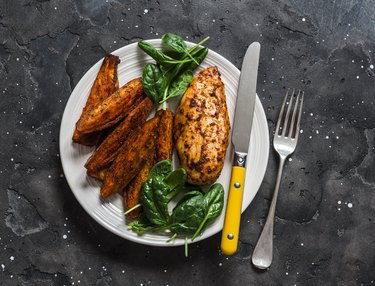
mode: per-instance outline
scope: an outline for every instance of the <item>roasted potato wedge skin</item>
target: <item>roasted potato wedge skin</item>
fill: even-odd
[[[101,132],[100,131],[98,132],[86,133],[88,134],[80,133],[79,131],[75,130],[73,136],[73,140],[76,144],[77,143],[87,146],[93,146],[97,144],[100,140],[101,136]]]
[[[173,126],[173,113],[169,108],[164,110],[158,110],[158,116],[160,116],[160,121],[157,133],[156,146],[156,161],[167,160],[172,160],[173,144],[173,132],[172,134]]]
[[[130,182],[139,172],[150,156],[153,156],[154,152],[156,132],[160,119],[159,117],[154,117],[148,121],[141,127],[134,131],[122,148],[121,152],[119,153],[109,169],[100,191],[101,196],[105,198],[125,188]]]
[[[145,97],[142,87],[142,83],[140,77],[129,82],[122,87],[83,116],[77,123],[76,127],[79,132],[84,133],[89,133],[105,129],[115,124],[128,115],[131,109],[131,106],[140,98]]]
[[[129,209],[135,206],[139,203],[140,203],[140,195],[142,190],[142,186],[145,181],[147,180],[148,176],[149,173],[155,161],[154,156],[150,156],[145,163],[140,171],[136,176],[129,184],[125,189],[124,196],[124,206],[128,209]],[[131,218],[137,218],[141,212],[141,208],[137,208],[127,215]]]
[[[120,62],[119,57],[108,53],[105,57],[95,80],[91,89],[90,94],[82,111],[81,118],[90,111],[97,105],[112,94],[117,90],[119,86],[117,70],[118,65]],[[87,134],[80,133],[76,128],[73,134],[73,141],[84,145],[89,146],[95,145],[98,141],[100,137],[100,133],[96,132]]]
[[[94,178],[99,180],[100,181],[104,181],[106,175],[108,171],[108,168],[106,168],[90,173],[88,173],[88,175]]]
[[[135,129],[140,126],[145,122],[147,118],[150,113],[153,106],[153,102],[147,97],[140,102],[136,106],[129,114],[123,122],[121,122],[119,126],[109,134],[106,138],[99,146],[91,156],[85,165],[85,166],[89,173],[95,173],[99,170],[102,169],[114,160],[129,135]]]

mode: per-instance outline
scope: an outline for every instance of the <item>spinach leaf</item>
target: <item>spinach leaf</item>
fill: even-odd
[[[186,62],[190,62],[193,60],[189,59],[186,59],[176,60],[171,57],[168,56],[164,53],[158,50],[150,44],[144,41],[141,41],[137,43],[139,47],[150,56],[159,64],[169,66],[167,65],[182,63]]]
[[[188,195],[189,197],[175,207],[170,217],[169,224],[170,222],[169,228],[172,233],[180,235],[182,234],[187,235],[191,235],[195,233],[201,222],[204,218],[205,214],[203,204],[203,196],[200,192],[196,192],[198,193]]]
[[[192,241],[199,235],[208,223],[218,217],[222,211],[224,202],[224,190],[221,184],[213,184],[206,193],[202,192],[197,186],[186,184],[186,171],[182,168],[172,171],[172,163],[169,159],[159,162],[152,168],[147,180],[143,184],[140,198],[144,211],[138,219],[129,224],[133,231],[139,234],[150,231],[163,231],[168,230],[172,232],[171,241],[178,235],[184,235],[186,238],[190,236]],[[171,199],[182,190],[187,191],[178,202],[170,215],[168,210],[168,205]]]
[[[169,67],[169,69],[164,69],[163,73],[165,76],[167,84],[168,83],[169,83],[177,76],[185,71],[189,69],[189,70],[194,71],[202,62],[206,56],[208,52],[208,48],[202,48],[198,50],[193,52],[192,55],[197,61],[198,65],[194,62],[186,63],[180,63],[172,67]]]
[[[188,50],[189,53],[192,53],[194,51],[205,42],[211,37],[208,36],[202,40],[197,44],[193,47]]]
[[[188,55],[192,61],[193,61],[198,65],[199,65],[195,58],[190,54],[187,48],[187,46],[183,39],[179,36],[171,33],[167,33],[162,36],[162,42],[166,44],[168,46],[173,50],[179,53],[183,53]]]
[[[168,46],[175,51],[179,53],[183,53],[187,50],[187,46],[183,39],[179,36],[172,33],[167,33],[162,36],[162,42],[166,44]]]
[[[177,97],[183,95],[189,86],[192,81],[194,76],[192,71],[190,70],[186,70],[186,71],[172,81],[170,85],[169,90],[167,97],[163,99],[160,103],[170,99],[170,98]]]
[[[203,196],[203,195],[202,191],[197,190],[193,190],[191,191],[190,191],[184,194],[184,196],[179,200],[174,209],[176,209],[179,205],[183,203],[187,200],[195,196]]]
[[[137,233],[137,234],[141,234],[148,231],[152,230],[155,228],[151,222],[147,219],[147,217],[144,212],[142,213],[141,213],[138,219],[130,223],[129,225],[133,231]]]
[[[224,189],[222,185],[218,183],[217,183],[213,185],[212,185],[209,190],[204,196],[204,205],[206,212],[206,216],[208,220],[212,220],[219,216],[222,210],[224,202]]]
[[[164,182],[167,186],[169,188],[169,192],[167,196],[167,198],[168,202],[172,200],[182,189],[185,183],[187,175],[186,171],[182,168],[173,171],[165,178]]]
[[[154,103],[158,104],[160,100],[160,96],[163,92],[163,91],[165,84],[165,80],[163,75],[160,69],[157,65],[153,64],[147,64],[144,69],[142,75],[142,85],[143,89],[148,97],[153,100]]]
[[[149,179],[142,185],[142,191],[140,197],[144,210],[146,216],[149,221],[153,224],[157,226],[161,226],[165,225],[168,221],[169,216],[168,209],[168,202],[167,198],[168,190],[167,186],[163,183],[163,177],[158,176]]]
[[[208,53],[208,48],[206,47],[204,47],[192,53],[192,55],[196,60],[196,62],[185,63],[183,71],[184,70],[190,70],[194,71],[203,61]]]
[[[205,213],[204,218],[201,222],[192,239],[193,240],[198,236],[201,231],[208,222],[213,220],[218,217],[221,213],[223,208],[224,202],[224,190],[222,185],[218,183],[216,183],[210,187],[209,191],[204,195],[203,200],[203,205],[204,211]]]
[[[165,177],[170,173],[172,172],[172,161],[170,160],[162,160],[155,164],[150,171],[149,176],[148,174],[148,179],[153,178],[158,176]]]
[[[167,224],[169,218],[168,205],[169,201],[181,190],[185,183],[186,179],[186,171],[182,168],[172,171],[172,164],[171,160],[163,160],[154,165],[149,174],[148,179],[143,183],[142,190],[140,197],[147,219],[153,224],[158,226],[162,226]]]
[[[171,85],[171,84],[177,77],[185,72],[185,71],[190,70],[192,71],[196,69],[204,59],[206,56],[208,52],[208,48],[203,48],[193,52],[192,55],[198,62],[198,65],[194,62],[186,63],[181,63],[169,68],[164,69],[163,72],[166,84],[165,87],[163,94],[161,97],[162,102],[163,102],[177,95],[171,96],[169,96]],[[177,89],[174,89],[174,94],[179,89],[175,88]],[[190,81],[189,85],[192,82]],[[187,90],[185,90],[182,94],[186,91]]]
[[[142,77],[142,85],[147,95],[157,104],[164,103],[163,108],[166,108],[165,103],[168,99],[183,95],[191,82],[192,78],[192,72],[199,66],[206,56],[209,48],[199,48],[202,43],[209,39],[209,37],[206,38],[189,50],[186,44],[180,36],[170,33],[166,33],[162,38],[163,43],[172,49],[165,53],[157,49],[150,44],[144,41],[139,41],[138,46],[149,55],[157,62],[157,65],[148,66],[147,64]]]

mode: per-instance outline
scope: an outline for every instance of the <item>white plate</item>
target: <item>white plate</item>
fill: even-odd
[[[60,153],[63,169],[68,183],[76,198],[89,215],[104,227],[115,234],[132,241],[143,244],[158,246],[175,246],[184,244],[184,239],[178,238],[170,243],[166,243],[167,236],[155,234],[145,234],[141,236],[134,233],[130,230],[123,215],[124,211],[120,195],[113,195],[106,200],[99,197],[100,182],[87,176],[84,164],[92,152],[93,148],[83,146],[72,142],[72,136],[76,122],[80,115],[102,62],[101,59],[85,74],[74,89],[65,108],[60,129]],[[259,189],[265,173],[269,154],[269,138],[266,117],[260,101],[257,96],[251,139],[247,164],[245,188],[242,207],[242,212],[247,208]],[[240,72],[237,68],[222,56],[210,50],[200,68],[214,65],[218,66],[222,79],[224,83],[231,126],[233,122],[236,94]],[[142,70],[145,64],[154,61],[137,47],[136,43],[117,49],[113,54],[119,56],[121,61],[118,67],[118,75],[120,86],[142,74]],[[232,160],[232,147],[230,146],[227,152],[224,168],[218,181],[224,186],[227,194],[231,172]],[[221,216],[213,223],[207,227],[203,234],[195,239],[195,241],[202,240],[215,234],[222,230],[225,211],[225,205]],[[157,47],[162,47],[159,39],[147,41]],[[174,109],[179,102],[171,102],[170,107]],[[193,42],[187,45],[194,46]]]

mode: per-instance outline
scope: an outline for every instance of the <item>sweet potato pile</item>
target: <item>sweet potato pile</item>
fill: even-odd
[[[117,56],[109,54],[104,59],[93,85],[85,106],[74,130],[73,141],[80,144],[97,147],[85,165],[88,175],[102,181],[100,195],[105,198],[116,193],[123,195],[125,209],[131,208],[138,204],[143,182],[147,179],[149,171],[156,162],[172,158],[172,135],[173,113],[169,110],[159,110],[153,118],[147,120],[153,107],[153,102],[145,95],[140,78],[133,79],[120,88],[117,76],[117,67],[120,61]],[[134,217],[139,216],[140,208],[130,213],[129,216]]]

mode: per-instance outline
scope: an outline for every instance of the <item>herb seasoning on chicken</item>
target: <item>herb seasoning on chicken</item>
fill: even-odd
[[[184,95],[176,112],[173,129],[176,149],[180,160],[180,165],[187,171],[187,181],[192,184],[201,185],[212,184],[218,179],[224,165],[225,156],[229,141],[230,126],[223,83],[220,76],[217,66],[212,66],[201,71],[193,80],[190,86]]]

